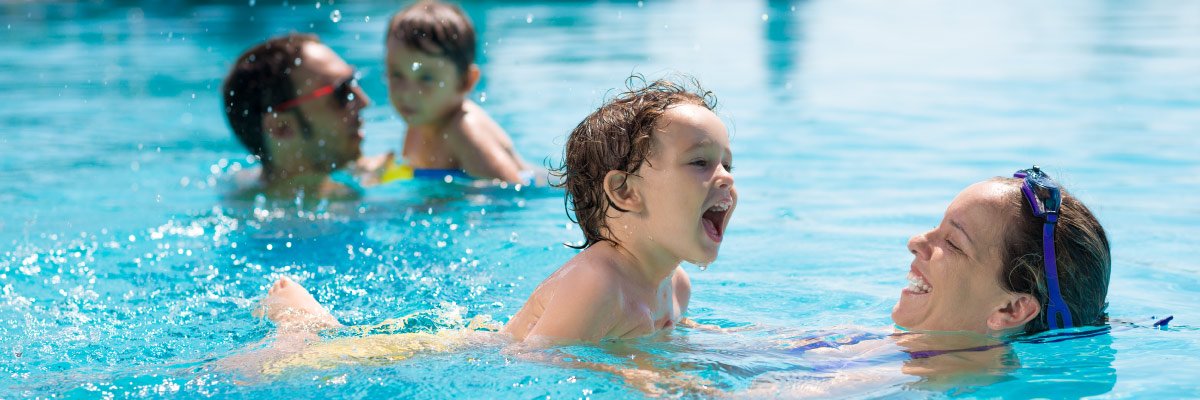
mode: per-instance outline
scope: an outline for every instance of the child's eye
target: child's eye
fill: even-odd
[[[433,78],[432,76],[424,75],[419,79],[423,82],[428,83],[432,83],[434,79]]]
[[[709,164],[707,160],[701,159],[697,159],[689,163],[689,165],[691,165],[699,167],[707,167]]]
[[[726,163],[728,164],[723,164],[723,165],[727,172],[728,172],[732,173],[734,168],[732,164],[730,163]]]

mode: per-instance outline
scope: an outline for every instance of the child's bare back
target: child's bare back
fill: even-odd
[[[677,267],[665,277],[643,276],[616,247],[606,242],[591,247],[574,257],[539,285],[524,306],[509,322],[502,331],[509,334],[517,341],[535,341],[568,338],[591,342],[607,339],[642,337],[669,330],[679,323],[686,311],[690,295],[690,280],[682,268]]]

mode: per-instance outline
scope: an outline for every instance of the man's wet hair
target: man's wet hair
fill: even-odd
[[[603,241],[614,243],[606,219],[610,209],[625,212],[608,198],[603,186],[606,174],[610,171],[619,171],[635,176],[653,150],[653,134],[665,112],[671,107],[689,104],[715,110],[716,100],[712,92],[704,90],[695,79],[685,77],[677,79],[688,83],[683,84],[668,80],[657,80],[648,83],[641,75],[633,75],[626,81],[626,90],[608,101],[581,121],[569,135],[565,148],[562,164],[552,172],[561,179],[559,186],[566,189],[567,195],[565,199],[568,214],[583,230],[585,238],[581,245],[568,247],[582,249]]]
[[[455,5],[433,0],[422,0],[402,10],[393,16],[388,27],[386,40],[395,41],[409,48],[418,50],[426,54],[448,58],[453,62],[460,75],[464,75],[476,59],[476,37],[473,25],[462,9]]]
[[[300,57],[305,43],[321,43],[315,35],[293,33],[288,35],[270,39],[247,50],[235,61],[222,86],[224,108],[229,124],[235,135],[250,153],[258,157],[266,168],[270,168],[262,126],[262,118],[269,108],[298,96],[297,90],[291,79],[291,72]]]

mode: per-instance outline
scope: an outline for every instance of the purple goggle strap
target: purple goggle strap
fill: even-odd
[[[1031,186],[1027,174],[1023,171],[1019,171],[1012,176],[1019,178],[1025,178],[1023,183],[1022,190],[1032,209],[1035,217],[1044,218],[1045,222],[1043,226],[1043,247],[1045,271],[1049,296],[1046,314],[1048,327],[1052,329],[1071,328],[1073,324],[1069,309],[1061,296],[1056,261],[1056,256],[1054,244],[1054,229],[1057,219],[1057,212],[1047,212]]]

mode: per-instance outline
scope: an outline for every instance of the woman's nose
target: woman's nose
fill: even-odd
[[[908,248],[912,254],[914,254],[918,259],[927,260],[929,257],[929,251],[927,233],[924,233],[912,236],[908,242]]]

